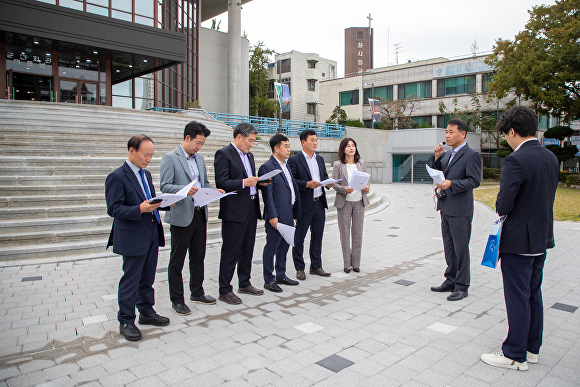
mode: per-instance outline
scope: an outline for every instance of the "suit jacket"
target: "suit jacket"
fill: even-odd
[[[306,187],[307,182],[313,180],[306,160],[302,151],[300,151],[288,159],[288,164],[299,189],[302,213],[309,212],[312,206],[313,198],[313,191],[315,190]],[[319,155],[316,155],[316,159],[318,166],[321,180],[326,180],[328,177],[323,157]],[[328,208],[325,191],[325,187],[322,187],[322,195],[320,200],[323,200],[324,208]]]
[[[559,177],[559,163],[556,157],[552,152],[541,145],[539,141],[531,140],[521,145],[519,149],[504,159],[501,170],[500,189],[496,203],[496,211],[501,215],[508,215],[503,225],[500,247],[501,252],[516,254],[544,253],[546,249],[554,247],[553,222],[553,209],[554,199]]]
[[[444,171],[445,179],[451,180],[451,187],[445,190],[446,197],[438,201],[437,206],[437,210],[441,210],[441,214],[452,216],[467,216],[472,217],[474,208],[473,189],[477,188],[480,184],[482,172],[481,156],[478,152],[471,148],[466,143],[455,155],[449,164],[450,151],[440,157],[432,164],[432,168]]]
[[[140,204],[147,199],[136,177],[126,161],[123,165],[108,175],[105,182],[105,192],[107,207],[107,214],[114,219],[107,247],[112,245],[114,253],[127,256],[136,256],[145,255],[149,249],[152,236],[152,225],[157,222],[152,212],[140,214]],[[165,245],[164,234],[162,225],[158,224],[157,229],[160,247]],[[145,174],[150,188],[152,197],[156,196],[150,172],[145,169]]]
[[[222,189],[227,192],[236,192],[237,194],[224,197],[220,201],[220,208],[218,217],[223,220],[235,222],[245,222],[248,216],[248,207],[253,204],[257,206],[256,211],[260,220],[261,216],[259,205],[259,194],[254,201],[250,199],[250,187],[243,187],[243,179],[248,177],[242,161],[238,153],[236,148],[233,143],[215,152],[214,164],[216,187]],[[247,155],[251,166],[252,173],[255,177],[255,164],[253,154],[249,151]]]
[[[348,177],[347,165],[339,160],[334,162],[333,167],[332,178],[336,180],[343,179],[337,183],[332,187],[336,192],[334,207],[343,208],[346,202],[347,195],[345,189],[348,185],[349,182]],[[361,172],[366,172],[364,160],[359,159],[359,160],[356,164],[357,170]],[[369,205],[369,200],[366,192],[362,192],[362,196],[363,204],[365,207]]]
[[[272,177],[273,182],[261,188],[264,204],[264,219],[267,223],[270,219],[277,218],[279,222],[291,226],[295,225],[293,220],[299,218],[301,213],[299,189],[290,171],[290,175],[296,199],[293,207],[291,201],[291,190],[284,172]],[[272,155],[269,160],[264,163],[259,169],[259,176],[274,170],[282,170],[277,159]]]
[[[186,159],[186,155],[180,145],[177,148],[163,156],[160,168],[160,185],[163,193],[175,193],[190,183],[193,179],[191,173],[190,168]],[[191,222],[195,214],[193,197],[188,197],[176,203],[172,210],[166,213],[165,218],[165,222],[180,227],[187,227]],[[195,158],[199,174],[199,178],[202,188],[213,188],[207,179],[206,166],[203,156],[197,153]],[[208,209],[205,205],[205,219],[208,220]]]

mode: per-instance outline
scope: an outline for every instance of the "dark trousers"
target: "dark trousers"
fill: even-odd
[[[153,222],[152,232],[149,249],[146,255],[142,256],[123,256],[123,274],[120,280],[118,290],[118,302],[119,306],[118,321],[122,324],[134,323],[135,319],[135,306],[139,311],[139,313],[147,316],[156,313],[153,308],[154,302],[154,290],[152,286],[154,282],[158,258],[158,247],[159,243],[157,227],[162,227],[158,223]]]
[[[286,268],[287,252],[289,248],[289,244],[284,239],[280,233],[267,222],[266,225],[266,243],[263,252],[263,274],[265,283],[270,283],[277,279],[278,280],[285,278],[286,274]],[[275,276],[273,275],[274,267],[275,266]],[[275,258],[275,264],[274,266],[274,256]]]
[[[206,250],[206,237],[207,223],[205,219],[205,212],[203,208],[199,210],[196,208],[192,222],[186,227],[182,227],[171,225],[170,229],[171,235],[171,249],[170,258],[168,266],[168,278],[170,298],[173,304],[184,303],[184,290],[182,272],[186,255],[189,251],[189,270],[190,276],[189,283],[190,295],[197,297],[205,294],[202,286],[204,278],[204,262]]]
[[[450,285],[454,285],[456,290],[466,291],[470,284],[470,262],[469,243],[471,232],[472,217],[465,217],[449,216],[441,214],[441,227],[444,246],[444,250],[447,267],[444,275],[446,279],[443,284]]]
[[[325,207],[322,200],[313,201],[310,212],[302,212],[301,217],[297,222],[295,234],[295,245],[292,250],[292,254],[295,268],[298,271],[305,270],[305,263],[303,255],[304,251],[304,241],[309,228],[311,233],[309,252],[310,258],[310,269],[317,269],[322,268],[321,252],[322,250],[322,243],[325,221]]]
[[[526,256],[502,253],[500,258],[508,323],[508,334],[502,346],[502,350],[505,356],[518,362],[526,361],[528,351],[537,355],[542,344],[543,324],[543,306],[541,290],[544,263],[546,257],[545,253],[539,256]]]
[[[256,232],[257,222],[257,211],[255,205],[251,205],[249,209],[250,213],[244,222],[235,222],[222,220],[222,243],[219,278],[219,294],[226,294],[233,291],[231,283],[237,264],[237,271],[240,289],[241,288],[250,286],[251,269]]]

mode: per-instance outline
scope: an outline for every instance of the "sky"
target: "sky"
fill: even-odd
[[[395,44],[399,44],[398,63],[442,57],[450,59],[472,55],[472,46],[476,41],[478,54],[490,53],[497,38],[511,39],[524,28],[529,18],[528,10],[537,5],[553,5],[556,1],[544,0],[401,0],[397,1],[369,0],[253,0],[242,7],[242,32],[246,33],[251,45],[261,41],[269,48],[281,54],[294,50],[307,53],[318,53],[321,57],[337,61],[338,76],[344,76],[344,29],[351,27],[369,27],[367,15],[371,14],[374,33],[374,68],[396,64]],[[215,17],[221,21],[220,31],[227,31],[227,13]],[[206,21],[201,25],[209,28],[212,21]]]

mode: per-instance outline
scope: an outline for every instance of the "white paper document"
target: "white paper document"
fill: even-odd
[[[324,186],[329,184],[333,184],[338,182],[342,180],[343,179],[334,180],[336,179],[329,178],[325,180],[320,182],[321,185]]]
[[[295,227],[286,225],[279,222],[278,221],[277,227],[277,231],[281,234],[284,239],[290,246],[294,247],[294,243]]]
[[[443,172],[444,171],[434,169],[430,167],[426,164],[426,168],[429,174],[437,184],[442,184],[445,179]]]
[[[231,192],[224,194],[220,193],[220,192],[210,188],[199,188],[197,192],[193,196],[195,206],[202,207],[212,202],[222,198],[229,195],[236,194],[236,192]]]
[[[275,169],[261,176],[259,176],[259,181],[262,181],[267,180],[277,175],[283,171],[280,169]]]
[[[354,170],[353,172],[348,186],[353,189],[356,190],[363,190],[368,184],[368,183],[370,176],[368,173]]]
[[[193,185],[196,183],[196,179],[182,189],[177,192],[178,193],[172,194],[168,193],[157,196],[151,200],[162,199],[160,207],[167,207],[187,197],[187,194]]]

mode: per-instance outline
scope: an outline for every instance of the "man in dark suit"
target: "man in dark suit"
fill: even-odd
[[[154,151],[153,141],[145,135],[136,135],[128,141],[129,156],[125,163],[107,176],[105,183],[105,191],[108,215],[114,218],[113,225],[107,247],[113,245],[113,252],[123,256],[123,275],[120,279],[118,293],[120,332],[128,341],[136,341],[141,339],[141,332],[135,325],[135,306],[139,311],[139,325],[147,325],[164,326],[169,324],[169,319],[157,314],[153,308],[154,302],[154,290],[152,286],[155,278],[158,256],[158,247],[165,245],[163,228],[157,209],[161,204],[151,204],[150,199],[156,195],[150,172],[145,170],[152,158]]]
[[[252,261],[257,223],[257,219],[261,219],[257,186],[259,180],[255,173],[254,157],[250,151],[256,139],[257,131],[254,126],[248,123],[242,123],[237,125],[233,132],[234,139],[231,144],[219,150],[215,154],[214,166],[215,172],[216,187],[228,192],[236,192],[236,194],[227,196],[220,200],[219,217],[222,221],[222,246],[220,262],[219,283],[219,300],[232,304],[239,304],[243,301],[234,294],[231,283],[236,266],[239,280],[239,293],[254,295],[262,295],[263,291],[252,286],[250,282]]]
[[[173,310],[180,315],[189,315],[191,311],[184,301],[184,293],[182,272],[186,255],[189,251],[189,279],[190,301],[203,304],[216,304],[216,299],[206,294],[203,288],[204,272],[204,261],[206,250],[206,241],[208,214],[207,206],[200,207],[195,206],[193,198],[199,188],[213,188],[208,181],[205,162],[203,156],[198,153],[204,144],[211,132],[206,126],[193,120],[184,127],[184,140],[177,148],[163,156],[160,167],[161,189],[164,193],[176,193],[194,181],[193,187],[189,190],[187,198],[176,203],[172,210],[166,214],[165,221],[170,224],[171,240],[171,251],[168,269],[169,292]]]
[[[264,216],[266,232],[266,242],[263,252],[263,270],[265,283],[264,288],[273,292],[283,292],[282,288],[278,284],[296,286],[299,282],[286,277],[286,261],[289,245],[277,230],[279,223],[294,227],[295,222],[299,217],[301,213],[298,187],[291,174],[287,165],[287,160],[290,155],[290,146],[288,138],[281,134],[276,134],[270,138],[270,144],[273,153],[269,160],[262,165],[259,170],[259,177],[274,170],[283,170],[277,175],[272,177],[272,183],[262,188],[262,192],[264,203]],[[274,256],[276,256],[275,277],[273,273],[274,266]]]
[[[325,211],[328,207],[324,188],[320,183],[328,178],[325,163],[323,157],[315,154],[317,147],[317,136],[315,131],[306,129],[299,135],[303,150],[289,158],[288,164],[300,191],[300,200],[302,213],[296,227],[295,242],[292,253],[298,280],[305,280],[304,241],[309,228],[311,232],[309,253],[310,257],[310,274],[326,277],[331,275],[322,269],[322,243],[325,221]],[[325,188],[330,189],[333,184],[327,184]]]
[[[434,150],[435,156],[432,168],[444,171],[445,179],[442,184],[437,184],[440,194],[438,195],[437,208],[440,212],[442,233],[446,263],[445,280],[440,286],[430,287],[433,292],[453,292],[446,298],[450,301],[460,300],[468,296],[468,288],[470,284],[470,263],[469,244],[474,207],[473,190],[480,185],[482,170],[481,158],[478,152],[468,146],[466,142],[467,124],[460,119],[451,119],[448,124],[445,136],[447,144],[454,149],[441,157],[444,149],[440,143]]]
[[[541,145],[535,137],[538,121],[536,113],[527,107],[513,106],[503,115],[497,126],[514,152],[504,159],[501,171],[500,188],[496,203],[496,213],[507,216],[503,225],[499,248],[508,323],[508,334],[502,346],[502,352],[481,355],[481,359],[486,363],[497,367],[524,370],[528,370],[528,363],[538,363],[539,350],[542,343],[543,325],[543,307],[541,287],[546,250],[555,247],[553,229],[553,207],[559,176],[559,164],[555,155]]]

